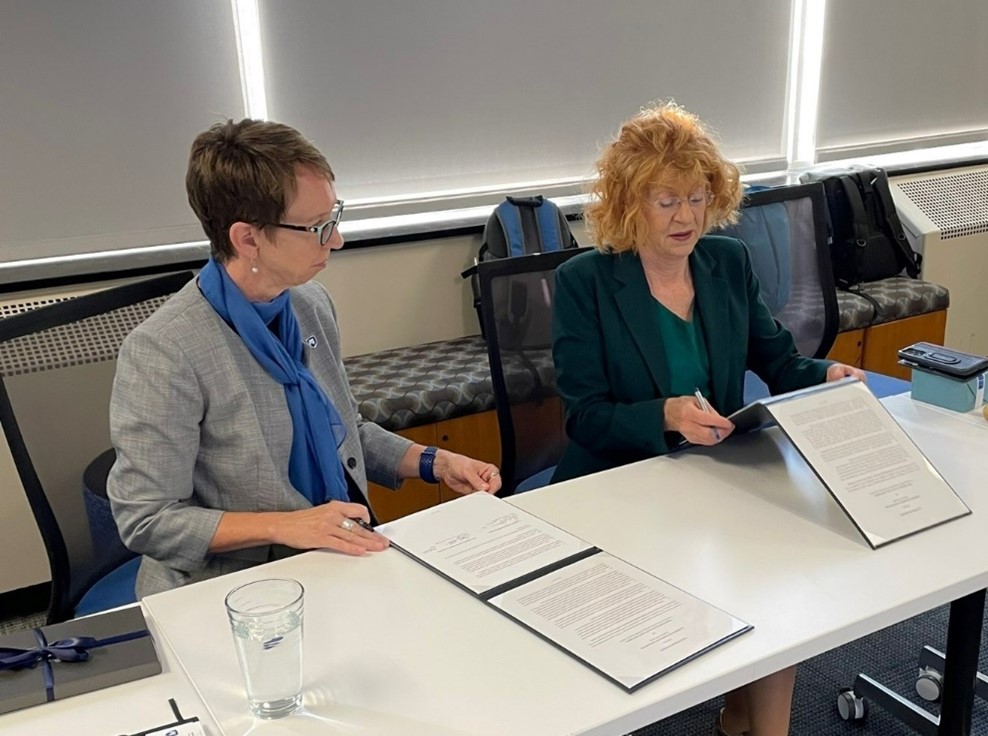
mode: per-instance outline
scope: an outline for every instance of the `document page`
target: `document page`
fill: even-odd
[[[750,625],[609,554],[598,553],[491,598],[489,603],[543,637],[559,646],[626,689],[632,690],[713,648],[751,629]]]
[[[758,399],[734,412],[727,417],[735,426],[734,435],[740,434],[756,430],[774,424],[775,420],[772,411],[772,404],[786,401],[822,391],[830,390],[846,383],[857,382],[855,378],[844,378],[839,381],[824,383],[773,396]]]
[[[851,382],[831,390],[808,394],[791,401],[773,403],[770,409],[777,422],[872,546],[875,547],[971,512],[866,386],[859,382]]]
[[[590,544],[494,496],[484,493],[474,493],[380,526],[376,530],[389,538],[392,543],[443,575],[479,595],[531,573],[593,548]]]

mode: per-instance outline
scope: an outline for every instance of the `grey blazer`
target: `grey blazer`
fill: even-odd
[[[223,511],[288,511],[310,507],[309,501],[292,487],[287,474],[293,428],[283,389],[255,360],[243,342],[204,299],[194,279],[125,339],[119,357],[110,406],[110,428],[117,459],[109,475],[107,490],[121,537],[128,548],[143,555],[136,587],[139,597],[264,562],[288,552],[270,545],[220,554],[207,553]],[[394,489],[400,484],[397,467],[411,442],[361,419],[344,372],[334,303],[322,285],[312,282],[291,290],[291,299],[305,345],[306,363],[343,418],[348,434],[338,453],[348,475],[366,496],[368,480]]]

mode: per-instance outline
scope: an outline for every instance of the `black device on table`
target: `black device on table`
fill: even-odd
[[[958,351],[925,342],[919,342],[898,350],[899,363],[904,365],[947,375],[953,377],[963,379],[975,376],[988,370],[988,358]]]

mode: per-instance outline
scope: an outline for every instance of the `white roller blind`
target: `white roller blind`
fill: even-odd
[[[717,128],[729,155],[784,166],[783,138],[790,4],[769,0],[729,3],[707,0],[684,3],[497,0],[368,0],[340,2],[261,0],[269,117],[297,126],[321,147],[336,170],[344,197],[413,200],[428,193],[588,175],[599,146],[615,132],[619,123],[650,99],[673,97]]]
[[[946,3],[923,0],[828,0],[817,136],[820,159],[844,158],[851,155],[988,138],[988,3],[983,0],[952,0]]]
[[[184,177],[189,148],[195,134],[224,117],[243,117],[239,68],[229,0],[3,0],[0,9],[0,260],[6,261],[134,246],[200,240],[204,237],[185,199]]]

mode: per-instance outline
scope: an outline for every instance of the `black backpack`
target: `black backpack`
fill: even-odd
[[[539,195],[532,197],[508,197],[494,209],[484,228],[483,239],[477,258],[478,262],[510,257],[514,257],[580,247],[570,229],[565,216],[555,203]],[[475,307],[483,334],[483,322],[477,267],[473,266],[460,274],[464,278],[470,277]]]
[[[919,277],[921,256],[913,251],[907,240],[893,202],[886,172],[882,169],[853,166],[838,172],[809,173],[803,179],[821,181],[825,187],[831,236],[831,256],[836,284],[839,288],[848,289],[860,283],[871,282],[898,275],[904,271],[912,278]]]

